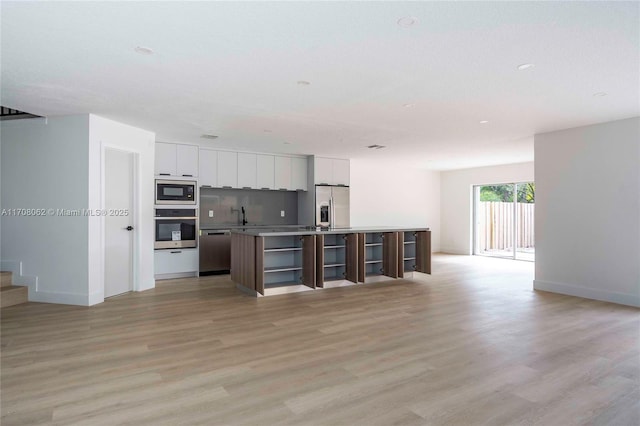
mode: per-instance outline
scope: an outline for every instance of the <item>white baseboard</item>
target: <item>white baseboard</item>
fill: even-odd
[[[72,305],[89,306],[91,301],[96,299],[103,294],[89,296],[85,294],[77,293],[53,292],[43,291],[38,288],[38,276],[28,276],[22,274],[23,266],[21,261],[3,260],[0,263],[0,269],[4,271],[9,271],[13,273],[12,280],[12,284],[18,286],[28,286],[28,301],[33,302],[50,303],[67,304]],[[101,303],[103,299],[99,301],[90,304]]]
[[[87,294],[58,292],[52,292],[37,290],[29,294],[29,301],[47,303],[65,304],[70,305],[89,306],[89,298]]]
[[[184,273],[174,273],[160,274],[156,274],[154,277],[156,281],[159,280],[176,279],[194,277],[198,277],[198,273],[196,272],[188,272]]]
[[[463,250],[452,248],[441,248],[439,252],[439,253],[446,254],[465,255],[471,255],[471,253],[467,250]]]
[[[640,307],[640,295],[627,294],[623,293],[613,292],[573,285],[571,284],[534,280],[534,289],[539,290],[596,300],[637,307]]]

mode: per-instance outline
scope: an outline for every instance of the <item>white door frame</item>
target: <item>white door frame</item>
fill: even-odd
[[[140,291],[139,280],[141,242],[139,228],[141,221],[141,212],[139,188],[140,188],[140,152],[133,149],[129,149],[120,145],[101,141],[101,189],[100,204],[103,211],[106,207],[106,150],[111,149],[132,154],[133,166],[133,201],[132,224],[134,231],[132,249],[132,287],[133,291]],[[105,288],[105,262],[106,250],[105,246],[106,224],[106,218],[102,215],[100,218],[101,222],[100,226],[101,244],[100,248],[101,252],[100,259],[101,276],[103,295]]]

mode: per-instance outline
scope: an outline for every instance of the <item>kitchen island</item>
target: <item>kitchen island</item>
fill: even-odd
[[[376,227],[331,229],[278,227],[268,228],[237,228],[231,230],[231,278],[239,289],[255,296],[271,295],[312,290],[331,287],[362,284],[411,277],[415,273],[431,274],[431,233],[429,228]]]

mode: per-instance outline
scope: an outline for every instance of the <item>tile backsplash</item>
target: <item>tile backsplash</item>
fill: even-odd
[[[297,206],[298,193],[289,191],[256,190],[236,189],[200,188],[200,207],[199,218],[201,227],[223,225],[240,225],[242,221],[241,207],[245,207],[247,220],[249,225],[294,225],[298,223]],[[213,217],[209,217],[209,211],[213,211]],[[285,211],[285,216],[281,218],[281,211]]]

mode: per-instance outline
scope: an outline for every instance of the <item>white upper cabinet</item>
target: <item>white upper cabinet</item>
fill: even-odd
[[[314,170],[315,184],[320,185],[324,184],[331,185],[349,186],[350,182],[350,164],[349,160],[341,159],[335,159],[319,157],[314,157]]]
[[[307,158],[302,158],[292,157],[291,160],[291,189],[296,190],[302,190],[306,191],[308,189],[307,182]]]
[[[314,162],[314,166],[315,184],[333,185],[333,160],[329,158],[315,157]]]
[[[177,176],[188,177],[198,177],[198,146],[190,145],[182,145],[178,144],[176,147],[176,162]]]
[[[349,186],[350,182],[350,161],[343,159],[332,159],[333,167],[333,185],[340,185]]]
[[[257,155],[249,153],[238,153],[237,161],[238,169],[238,188],[253,189],[257,188]]]
[[[176,174],[176,144],[164,143],[155,143],[155,175],[171,176]]]
[[[198,150],[198,146],[192,145],[186,145],[158,142],[155,146],[155,174],[161,176],[198,177]]]
[[[292,189],[291,184],[291,157],[287,157],[275,156],[275,174],[274,178],[275,182],[275,189],[282,190],[288,190]]]
[[[273,155],[267,155],[257,154],[256,164],[257,186],[258,189],[275,189],[275,159]]]
[[[221,187],[238,188],[238,152],[218,151],[217,187]]]
[[[199,154],[199,182],[200,186],[206,186],[217,187],[217,171],[218,151],[207,149],[200,149]]]

